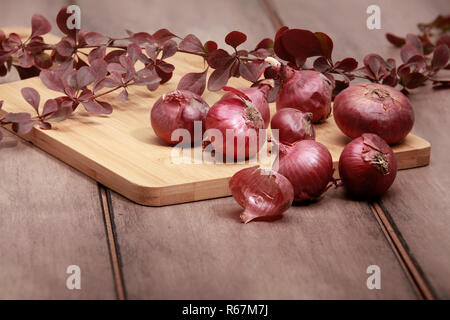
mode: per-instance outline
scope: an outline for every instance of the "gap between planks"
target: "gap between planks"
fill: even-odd
[[[433,291],[419,265],[415,260],[410,253],[406,243],[397,227],[393,221],[389,213],[381,202],[370,202],[368,204],[380,227],[387,240],[418,297],[424,300],[434,300],[435,298]]]
[[[117,240],[117,237],[115,229],[114,215],[111,198],[110,192],[111,191],[104,186],[98,183],[98,187],[103,217],[105,226],[105,230],[112,268],[113,275],[117,298],[117,299],[122,300],[126,300],[127,296],[125,287],[124,282],[120,252]]]
[[[397,259],[419,299],[430,300],[434,300],[435,298],[433,291],[419,265],[411,255],[407,247],[406,241],[403,239],[399,230],[393,221],[388,212],[384,207],[381,202],[372,202],[368,204],[374,216]],[[276,31],[280,28],[285,25],[277,12],[273,6],[270,0],[259,0],[260,4],[266,13]]]

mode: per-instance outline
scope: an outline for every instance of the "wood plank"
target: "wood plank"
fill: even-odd
[[[115,295],[114,285],[97,185],[94,181],[2,129],[6,137],[0,144],[0,213],[0,243],[0,299],[113,299]],[[66,285],[66,270],[69,265],[78,265],[81,269],[81,290],[67,290]]]
[[[116,193],[112,193],[115,223],[126,288],[129,298],[180,298],[187,299],[204,298],[208,299],[271,298],[397,298],[414,299],[415,295],[370,212],[367,204],[346,200],[341,191],[332,191],[322,201],[308,206],[290,208],[285,218],[274,223],[252,223],[246,226],[239,222],[239,207],[232,198],[226,198],[158,208],[148,208],[131,203]],[[208,12],[199,19],[197,13],[187,10],[181,18],[171,21],[171,27],[186,32],[203,33],[202,40],[209,38],[217,39],[231,29],[246,30],[255,40],[267,35],[273,36],[274,31],[265,17],[263,9],[254,2],[246,1],[245,10],[235,10],[238,1],[203,3],[200,10]],[[132,29],[134,23],[139,27],[154,23],[148,19],[149,5],[144,3],[140,15],[108,8],[108,15],[123,13]],[[366,267],[372,264],[380,265],[382,272],[382,290],[368,290],[366,286]],[[172,8],[179,5],[186,10],[194,1],[159,3],[157,21],[165,19]],[[112,32],[119,32],[116,24],[102,26],[110,27]],[[214,22],[218,19],[216,12],[221,12],[220,24]],[[190,25],[185,21],[196,21]]]
[[[1,4],[0,19],[0,30],[7,26],[15,28],[31,28],[31,21],[32,15],[36,13],[45,16],[52,26],[52,33],[58,36],[62,36],[64,34],[58,30],[56,23],[56,16],[60,9],[68,5],[72,1],[62,0],[41,0],[37,1],[31,0],[22,0],[19,2],[12,0],[2,0]]]
[[[0,223],[0,299],[113,299],[115,294],[98,193],[97,186],[95,182],[6,131],[0,128],[6,137],[0,144],[0,210],[1,214]],[[66,1],[21,1],[19,11],[17,1],[1,1],[0,20],[2,25],[30,26],[31,14],[38,12],[47,17],[55,27],[54,19],[59,8],[65,5]],[[67,267],[74,264],[81,267],[81,290],[70,290],[66,289]],[[8,77],[0,78],[1,83],[18,80],[18,73],[12,72]]]
[[[450,153],[448,146],[448,134],[447,129],[450,124],[450,116],[447,109],[450,104],[450,91],[434,91],[430,88],[423,88],[418,92],[413,94],[410,99],[416,107],[417,113],[415,131],[430,139],[434,146],[432,154],[432,160],[429,167],[405,171],[400,173],[390,192],[382,199],[382,203],[386,209],[401,235],[408,245],[411,254],[420,266],[430,284],[439,298],[450,299],[450,232],[450,199],[449,195],[450,183],[450,174],[448,168]]]
[[[77,4],[81,7],[82,17],[82,27],[116,37],[126,36],[125,29],[129,29],[135,32],[143,31],[152,33],[161,28],[166,28],[182,37],[191,33],[196,35],[204,42],[208,40],[214,40],[222,47],[226,46],[224,38],[231,30],[238,30],[247,34],[248,38],[245,47],[254,48],[259,41],[266,37],[273,37],[273,29],[262,14],[264,14],[257,0],[241,1],[216,1],[212,4],[210,0],[185,1],[167,0],[156,0],[152,1],[140,0],[134,0],[132,5],[124,1],[117,1],[112,4],[107,0],[90,1],[86,0],[78,0]]]
[[[232,198],[227,198],[156,208],[147,208],[133,204],[117,194],[113,194],[114,217],[123,266],[124,277],[129,298],[162,299],[391,299],[414,299],[415,295],[366,204],[345,199],[342,191],[332,190],[324,199],[312,205],[291,208],[281,220],[271,223],[258,223],[242,224],[239,219],[240,208]],[[382,279],[381,290],[369,290],[366,286],[366,267],[374,264],[380,266]]]
[[[450,186],[450,177],[447,166],[449,155],[446,131],[441,129],[448,127],[450,120],[447,109],[450,99],[448,91],[433,92],[430,88],[419,88],[410,97],[416,112],[416,122],[412,132],[424,137],[433,144],[432,162],[428,167],[400,172],[394,185],[382,200],[387,217],[395,228],[398,235],[405,243],[410,255],[424,278],[432,287],[439,298],[450,298],[450,270],[448,266],[450,262],[450,236],[448,231],[450,226],[450,202],[447,191]],[[426,4],[422,1],[377,1],[381,8],[382,29],[372,31],[365,28],[365,9],[373,2],[367,1],[346,1],[345,4],[329,1],[304,3],[300,6],[294,1],[287,0],[282,2],[272,2],[285,23],[293,27],[307,27],[317,31],[323,31],[331,35],[335,43],[336,60],[349,55],[360,59],[367,53],[376,52],[385,57],[394,57],[399,61],[399,51],[388,44],[384,37],[385,32],[392,32],[401,36],[416,31],[416,23],[432,21],[437,15],[447,13],[450,9],[446,0],[434,1]],[[318,19],[325,10],[334,13],[325,19]]]

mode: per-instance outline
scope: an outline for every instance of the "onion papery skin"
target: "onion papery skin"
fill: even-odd
[[[233,175],[229,183],[229,187],[234,198],[244,209],[240,216],[242,222],[247,223],[251,221],[271,221],[280,218],[285,211],[291,206],[294,198],[294,189],[288,179],[280,174],[272,170],[266,171],[257,167],[253,167],[241,170]]]
[[[355,139],[346,146],[341,154],[339,162],[339,169],[340,177],[346,190],[354,197],[364,199],[373,199],[378,197],[385,193],[393,183],[395,179],[397,171],[397,162],[394,153],[388,144],[378,136],[374,134],[364,134],[360,137]]]
[[[184,90],[176,90],[165,94],[156,101],[151,111],[151,124],[154,131],[157,136],[164,141],[172,145],[174,145],[184,141],[180,138],[176,140],[172,140],[171,136],[173,131],[184,128],[190,132],[192,144],[199,141],[194,141],[194,121],[202,121],[202,131],[203,129],[206,116],[210,108],[208,104],[198,95],[192,92]],[[202,136],[199,136],[199,138],[201,142]]]
[[[332,89],[328,79],[319,72],[308,70],[297,71],[287,66],[282,66],[280,73],[282,83],[277,94],[276,103],[277,110],[284,108],[294,108],[304,112],[309,112],[313,114],[312,123],[318,123],[327,119],[331,112],[331,105]]]
[[[287,144],[292,144],[297,141],[304,140],[315,140],[315,132],[314,128],[312,124],[312,113],[305,113],[293,108],[284,108],[277,111],[273,117],[271,121],[271,130],[278,129],[278,139],[280,143]]]
[[[287,178],[292,184],[294,188],[294,202],[304,202],[318,199],[332,184],[333,178],[333,163],[331,154],[325,146],[320,143],[313,140],[302,140],[290,145],[286,145],[280,148],[279,168],[278,172]]]
[[[265,133],[260,140],[260,129],[265,129],[264,122],[260,113],[257,108],[252,106],[248,107],[245,102],[240,99],[231,98],[227,100],[220,100],[212,106],[207,115],[205,121],[205,126],[207,131],[213,129],[219,130],[223,137],[222,141],[211,138],[211,142],[215,151],[220,153],[228,159],[236,160],[247,159],[256,155],[265,143],[266,139]],[[244,150],[238,150],[239,146],[236,139],[229,141],[226,139],[227,130],[230,130],[237,137],[242,137],[245,139]]]
[[[378,135],[389,144],[394,144],[402,141],[412,129],[414,122],[414,111],[408,98],[401,92],[389,86],[375,83],[368,84],[355,84],[344,90],[336,96],[333,108],[333,114],[337,125],[343,133],[352,138],[358,137],[365,133],[373,133]]]
[[[271,88],[269,85],[262,85],[258,87],[244,88],[238,89],[245,94],[250,98],[254,105],[262,115],[266,128],[268,127],[270,120],[270,109],[268,101],[267,96]],[[236,99],[241,100],[238,96],[232,92],[227,92],[219,101],[225,100]]]

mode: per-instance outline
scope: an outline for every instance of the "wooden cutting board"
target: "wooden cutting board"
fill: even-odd
[[[184,163],[180,164],[172,162],[172,148],[159,140],[152,130],[149,119],[151,107],[162,94],[175,89],[180,77],[189,72],[200,72],[204,68],[202,59],[185,54],[178,54],[167,60],[176,67],[173,79],[155,92],[150,92],[144,87],[132,87],[129,91],[129,100],[121,103],[113,92],[105,99],[114,105],[113,114],[106,116],[97,116],[88,114],[80,109],[70,119],[54,125],[53,130],[42,130],[36,127],[28,134],[22,137],[45,151],[133,201],[147,206],[159,206],[227,196],[231,194],[228,189],[228,182],[232,175],[241,169],[256,164],[190,164]],[[60,94],[46,88],[37,77],[26,80],[0,85],[0,100],[5,100],[2,112],[33,112],[32,108],[23,99],[20,92],[23,87],[33,87],[41,93],[41,106],[46,99],[58,97]],[[393,147],[400,170],[429,164],[431,147],[429,142],[410,133],[403,143]],[[317,140],[327,146],[331,153],[336,167],[342,149],[350,140],[337,127],[331,117],[324,123],[316,126]],[[203,98],[211,105],[220,98],[223,92],[210,92],[206,91]],[[228,84],[235,87],[246,87],[250,85],[246,80],[233,78]],[[276,105],[271,104],[272,116]]]

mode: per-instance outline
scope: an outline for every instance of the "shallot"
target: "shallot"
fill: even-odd
[[[333,163],[331,155],[327,148],[320,143],[313,140],[301,140],[291,145],[287,145],[280,149],[279,167],[278,172],[287,178],[292,184],[294,188],[294,200],[300,202],[317,199],[334,183],[333,174]]]
[[[255,155],[265,143],[266,138],[266,134],[265,130],[261,131],[265,126],[263,118],[260,112],[250,98],[240,90],[224,86],[223,90],[233,92],[239,99],[232,97],[229,99],[224,99],[220,100],[212,106],[207,115],[205,120],[206,132],[215,151],[220,153],[230,159],[247,159]]]
[[[203,128],[204,121],[210,107],[199,95],[185,90],[176,90],[165,94],[156,101],[151,111],[151,125],[156,135],[161,139],[169,144],[174,145],[182,142],[186,143],[181,136],[177,136],[173,137],[172,135],[176,129],[186,129],[190,135],[189,145],[193,142],[197,142],[202,139],[202,133],[196,137],[194,135],[194,125],[195,121],[201,122],[201,127]]]
[[[297,109],[303,112],[309,112],[313,114],[312,121],[314,123],[321,122],[328,118],[331,112],[331,107],[332,87],[329,79],[319,72],[308,70],[296,70],[288,66],[282,64],[274,58],[270,57],[265,59],[279,75],[281,84],[277,94],[276,103],[277,110],[288,107]]]
[[[304,113],[296,109],[290,108],[283,108],[276,112],[271,121],[271,130],[278,130],[278,142],[285,144],[291,144],[297,141],[306,139],[315,140],[315,133],[314,128],[311,122],[312,118],[312,113]]]
[[[370,199],[378,197],[385,193],[393,183],[395,179],[397,170],[397,163],[393,151],[387,143],[377,135],[366,133],[346,145],[340,157],[339,164],[339,172],[344,186],[348,191],[352,195],[359,198]]]
[[[242,222],[247,223],[253,220],[274,220],[280,218],[285,211],[291,206],[294,198],[294,190],[292,185],[287,178],[272,170],[267,171],[257,167],[253,167],[241,170],[233,175],[229,183],[229,187],[234,198],[244,209],[240,216]]]
[[[382,138],[389,144],[394,144],[403,140],[412,129],[414,122],[414,111],[408,99],[404,94],[390,86],[374,83],[356,84],[344,90],[336,96],[333,108],[333,113],[336,123],[343,133],[352,138],[358,137],[365,133],[372,133],[376,134]]]

